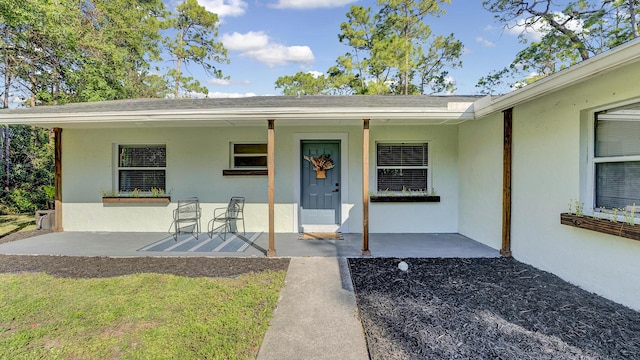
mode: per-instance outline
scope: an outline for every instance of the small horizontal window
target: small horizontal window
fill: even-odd
[[[266,169],[267,165],[267,143],[232,143],[231,168],[236,169]]]

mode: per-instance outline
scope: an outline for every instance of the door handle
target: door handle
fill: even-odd
[[[339,189],[335,189],[333,190],[331,191],[333,192],[339,192]]]

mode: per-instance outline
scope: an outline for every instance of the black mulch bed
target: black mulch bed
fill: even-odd
[[[354,258],[349,260],[355,292],[371,358],[375,360],[384,359],[640,359],[640,313],[573,286],[553,275],[511,259],[422,259]],[[409,266],[407,273],[398,269],[399,262],[404,260]]]
[[[100,257],[51,256],[0,255],[0,273],[44,272],[57,277],[80,278],[99,278],[120,276],[138,273],[152,273],[171,274],[189,277],[232,277],[251,272],[259,272],[269,270],[278,271],[282,270],[286,271],[289,264],[289,259],[283,258],[219,258],[197,257],[142,257],[122,258]]]

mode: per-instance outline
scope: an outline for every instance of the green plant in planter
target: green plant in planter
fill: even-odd
[[[108,191],[100,188],[100,193],[102,197],[131,197],[135,198],[146,197],[165,197],[169,195],[164,189],[156,188],[151,188],[148,192],[144,192],[137,188],[136,188],[131,191],[126,193],[118,193],[114,191],[110,190]]]
[[[101,196],[104,197],[117,197],[118,195],[115,191],[111,190],[108,191],[101,188],[100,191]]]
[[[579,217],[582,217],[583,215],[584,203],[579,201],[578,199],[575,200],[571,197],[568,206],[568,213],[570,214],[574,214]]]
[[[165,190],[163,189],[155,188],[151,188],[150,191],[151,197],[162,197],[166,195]]]
[[[636,204],[634,203],[628,210],[627,206],[624,211],[625,221],[626,223],[630,225],[634,225],[635,223],[635,214]]]
[[[51,185],[44,185],[43,187],[43,191],[44,191],[47,198],[48,205],[49,209],[54,209],[55,193],[55,186]]]

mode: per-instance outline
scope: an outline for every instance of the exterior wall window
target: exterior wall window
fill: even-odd
[[[126,193],[136,190],[144,192],[148,192],[152,189],[166,190],[166,145],[118,145],[118,193]]]
[[[231,169],[267,169],[267,143],[231,143]]]
[[[429,172],[428,149],[428,143],[399,143],[395,144],[379,143],[377,145],[376,167],[377,175],[377,191],[401,191],[405,190],[420,191],[427,191],[429,187],[428,178]]]
[[[594,204],[596,209],[629,209],[635,204],[640,206],[640,104],[633,105],[599,112],[595,115],[594,178],[595,195]]]

